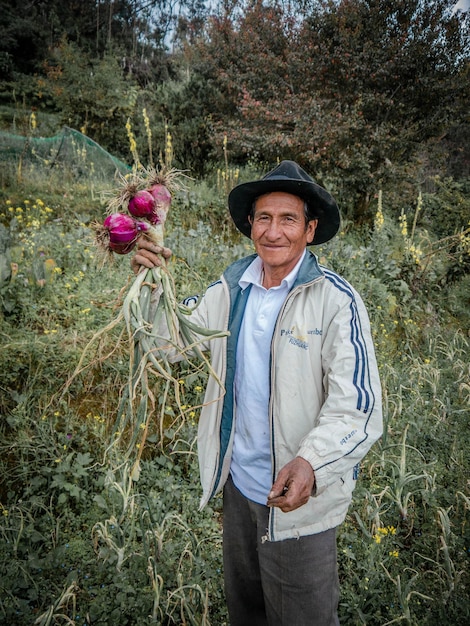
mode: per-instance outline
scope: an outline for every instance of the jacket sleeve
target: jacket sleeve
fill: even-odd
[[[217,334],[216,330],[210,328],[208,317],[207,298],[206,294],[201,296],[197,295],[191,296],[182,301],[187,314],[179,318],[173,310],[174,304],[167,307],[163,301],[163,293],[161,286],[152,293],[151,302],[151,319],[155,320],[153,333],[155,349],[171,362],[181,361],[188,357],[197,356],[198,353],[208,351],[210,347],[210,339],[212,334]]]
[[[330,278],[330,292],[334,292],[335,305],[324,307],[334,312],[324,319],[324,333],[321,353],[324,399],[315,427],[301,440],[298,454],[312,465],[316,477],[314,496],[318,496],[332,483],[352,476],[357,465],[382,433],[381,388],[368,315],[362,300],[355,290],[346,282],[332,274]]]

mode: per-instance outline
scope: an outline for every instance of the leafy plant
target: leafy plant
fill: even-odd
[[[179,363],[173,371],[186,421],[179,431],[170,426],[178,406],[173,389],[161,404],[167,416],[162,436],[152,421],[142,455],[139,481],[132,481],[120,446],[110,446],[119,398],[128,376],[127,358],[116,329],[102,335],[88,353],[86,365],[59,401],[62,390],[95,332],[114,318],[122,303],[121,287],[132,277],[127,258],[97,272],[88,224],[103,213],[97,191],[76,185],[59,194],[54,171],[49,177],[31,177],[28,188],[15,186],[1,206],[1,221],[8,232],[13,309],[1,317],[0,422],[0,621],[15,626],[34,623],[117,624],[225,624],[228,620],[224,601],[221,550],[221,499],[199,512],[200,489],[196,449],[197,407],[203,400],[206,374]],[[461,299],[468,281],[463,275],[442,283],[453,259],[424,224],[429,198],[424,195],[411,242],[434,252],[424,273],[406,249],[413,231],[414,212],[407,212],[407,239],[384,191],[372,231],[346,222],[341,235],[316,251],[322,262],[344,274],[364,297],[370,314],[383,385],[385,434],[363,462],[349,515],[337,532],[341,586],[340,621],[353,625],[406,623],[423,626],[465,624],[470,618],[467,599],[470,498],[468,491],[469,364],[466,310]],[[201,292],[232,260],[251,252],[251,244],[234,233],[223,210],[222,190],[213,176],[176,195],[166,239],[174,253],[171,266],[176,292],[184,297]],[[45,275],[45,284],[37,284],[32,264],[42,249],[61,271]]]

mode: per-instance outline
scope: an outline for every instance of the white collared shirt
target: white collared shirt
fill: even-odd
[[[234,440],[231,464],[231,473],[235,485],[246,497],[261,504],[265,504],[273,482],[271,455],[270,428],[268,410],[270,391],[270,356],[271,342],[275,324],[280,310],[296,278],[305,253],[305,251],[295,267],[282,281],[280,285],[266,290],[262,285],[263,262],[258,256],[248,267],[239,281],[242,290],[252,285],[244,314],[237,345],[235,381],[235,397],[236,415]]]

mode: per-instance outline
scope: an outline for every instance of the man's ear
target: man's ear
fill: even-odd
[[[310,220],[307,227],[307,242],[309,245],[313,241],[317,227],[318,223],[318,219],[313,219],[315,220]]]

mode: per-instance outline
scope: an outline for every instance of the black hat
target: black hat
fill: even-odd
[[[248,218],[252,211],[254,201],[260,196],[270,192],[281,191],[298,196],[307,203],[309,215],[312,219],[318,219],[318,223],[313,240],[309,246],[324,243],[334,237],[338,231],[340,224],[340,215],[338,207],[334,199],[325,189],[319,186],[296,162],[285,160],[260,180],[240,184],[231,191],[228,198],[229,211],[236,226],[245,236],[251,237],[251,227]]]

